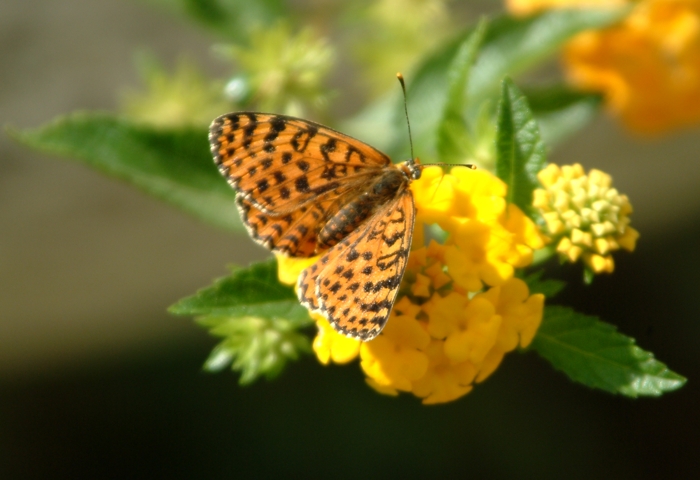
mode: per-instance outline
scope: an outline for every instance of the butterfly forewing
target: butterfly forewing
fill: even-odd
[[[367,341],[373,339],[385,325],[394,303],[405,269],[410,249],[415,213],[412,194],[406,189],[391,201],[385,204],[357,230],[326,252],[317,263],[303,271],[298,282],[298,293],[300,301],[309,308],[319,312],[327,318],[335,329],[346,335]]]
[[[317,254],[320,228],[330,218],[345,204],[357,195],[357,186],[352,184],[340,187],[328,195],[323,196],[315,202],[305,204],[290,212],[279,215],[274,215],[263,212],[240,194],[237,198],[238,206],[246,227],[251,237],[259,243],[272,251],[289,256],[300,257],[309,257]]]
[[[331,194],[337,188],[350,182],[359,184],[381,173],[382,169],[391,165],[390,159],[379,151],[346,135],[315,123],[281,115],[275,115],[247,112],[240,112],[221,116],[214,120],[210,129],[210,142],[213,155],[220,170],[235,189],[260,210],[276,214],[287,212],[314,201],[320,196]]]

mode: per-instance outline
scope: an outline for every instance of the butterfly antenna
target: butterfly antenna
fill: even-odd
[[[403,94],[405,115],[407,123],[409,140],[410,147],[411,153],[411,163],[414,163],[415,157],[413,147],[411,130],[408,112],[407,107],[407,95],[406,91],[405,82],[402,74],[399,71],[396,75],[401,85]]]

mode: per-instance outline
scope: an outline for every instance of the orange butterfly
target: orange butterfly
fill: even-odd
[[[293,257],[310,257],[325,252],[317,262],[303,271],[298,280],[298,295],[300,302],[312,311],[320,312],[341,334],[367,341],[377,336],[384,326],[395,302],[410,251],[415,214],[415,207],[409,185],[411,181],[419,178],[423,167],[415,159],[396,165],[383,153],[364,143],[317,123],[282,115],[247,112],[236,112],[217,117],[210,127],[209,139],[213,155],[219,170],[238,193],[237,201],[243,221],[253,239],[272,251]]]

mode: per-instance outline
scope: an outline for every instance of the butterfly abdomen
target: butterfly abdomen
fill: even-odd
[[[408,180],[404,174],[397,169],[389,169],[373,183],[369,185],[368,190],[346,204],[325,223],[318,235],[318,250],[324,250],[335,245],[349,234],[358,228],[360,224],[373,215],[377,208],[396,196],[398,192],[408,184]]]

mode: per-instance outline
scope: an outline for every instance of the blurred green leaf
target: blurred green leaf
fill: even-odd
[[[468,36],[459,48],[447,73],[448,79],[448,92],[442,115],[437,128],[437,145],[438,161],[442,163],[463,163],[469,155],[469,151],[474,149],[467,146],[472,142],[471,135],[464,117],[466,102],[465,96],[468,83],[470,69],[473,63],[487,26],[486,20],[480,22],[474,32]]]
[[[42,151],[76,159],[110,176],[119,178],[208,222],[231,231],[244,231],[235,203],[235,193],[215,168],[208,145],[206,129],[188,128],[165,130],[134,123],[103,113],[75,113],[55,120],[39,128],[20,131],[10,130],[11,136],[26,145]]]
[[[197,322],[215,336],[225,339],[215,347],[205,364],[205,370],[217,371],[231,364],[231,369],[241,372],[240,384],[248,384],[263,375],[269,379],[279,374],[289,360],[297,359],[300,353],[311,352],[309,338],[297,331],[312,323],[307,311],[299,302],[292,287],[280,283],[277,276],[277,263],[275,259],[254,264],[247,268],[232,268],[230,275],[214,281],[213,285],[200,290],[194,295],[182,299],[168,309],[175,315],[193,315],[198,317]]]
[[[405,117],[401,116],[402,121],[400,125],[396,120],[398,112],[403,112],[403,108],[397,112],[397,109],[400,92],[400,86],[397,90],[369,104],[354,116],[343,120],[339,125],[329,125],[329,126],[354,137],[390,155],[396,162],[402,154],[406,160],[410,152],[406,126]],[[412,102],[409,95],[408,100],[408,110],[412,126],[414,117],[411,106]],[[417,154],[419,146],[414,134],[413,139]],[[400,148],[394,148],[399,144]],[[407,77],[406,81],[411,82]]]
[[[572,37],[584,30],[604,28],[620,20],[630,11],[627,7],[618,9],[554,9],[532,17],[518,18],[502,16],[491,23],[477,62],[473,69],[469,89],[469,98],[476,98],[498,94],[498,81],[505,76],[514,76],[539,64],[553,55],[560,52],[562,46]]]
[[[557,84],[534,89],[530,88],[523,89],[540,129],[540,133],[545,144],[551,147],[561,142],[579,130],[591,121],[599,113],[603,98],[600,94],[588,93],[573,90],[564,85]]]
[[[227,39],[239,43],[245,43],[252,29],[271,24],[277,19],[288,16],[287,8],[282,0],[258,0],[254,1],[244,0],[148,0],[152,3],[177,12],[182,15],[193,19],[207,28]]]
[[[540,293],[549,299],[555,296],[566,287],[566,282],[554,279],[543,279],[542,277],[545,270],[540,270],[523,277],[522,280],[525,281],[528,286],[530,294]]]
[[[568,39],[580,32],[588,29],[605,27],[621,19],[628,12],[626,8],[599,10],[584,9],[568,10],[553,10],[534,16],[523,18],[516,18],[505,15],[493,18],[490,22],[475,63],[470,70],[467,102],[469,113],[467,117],[469,123],[478,112],[483,101],[490,101],[497,96],[501,79],[506,76],[513,76],[537,66],[557,53]],[[417,156],[425,159],[434,158],[436,151],[434,132],[442,114],[447,100],[448,84],[447,72],[463,43],[474,31],[473,27],[466,30],[427,57],[413,74],[406,76],[409,88],[408,97]],[[388,133],[386,128],[368,135],[364,140],[387,151],[405,156],[405,144],[398,135],[390,135],[400,131],[396,126]],[[400,125],[399,109],[395,104],[388,107],[393,109],[395,124]]]
[[[545,166],[545,147],[540,136],[538,126],[531,112],[526,98],[510,79],[506,78],[502,84],[502,93],[498,110],[496,148],[496,175],[508,185],[508,191],[506,197],[507,202],[515,204],[524,212],[529,213],[532,209],[532,192],[540,185],[536,174]]]
[[[295,321],[301,325],[310,322],[307,311],[299,302],[293,288],[279,282],[277,274],[277,263],[275,259],[264,262],[256,263],[247,268],[232,268],[230,275],[216,280],[212,286],[201,289],[194,295],[182,299],[168,309],[175,315],[194,315],[261,316],[267,318],[280,317]]]
[[[587,316],[565,307],[549,306],[545,308],[544,318],[531,347],[541,356],[546,359],[557,369],[568,375],[572,380],[588,386],[634,398],[640,396],[659,396],[666,392],[675,390],[685,385],[685,378],[673,372],[647,352],[636,346],[634,340],[616,331],[614,326],[600,321],[597,317]]]

